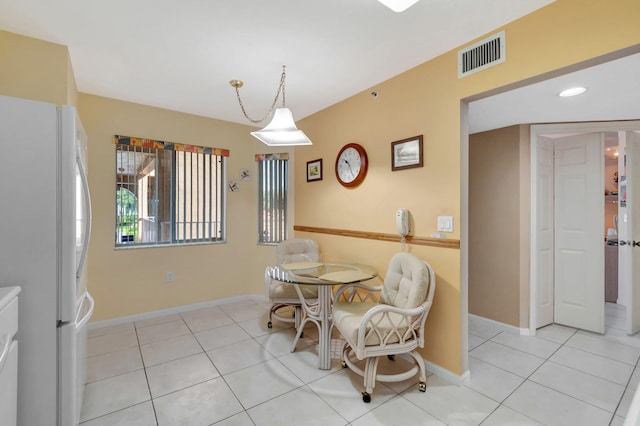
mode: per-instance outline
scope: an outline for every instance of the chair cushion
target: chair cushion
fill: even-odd
[[[333,308],[333,317],[334,325],[354,349],[357,344],[358,331],[362,321],[363,316],[372,308],[381,304],[373,302],[362,302],[358,303],[344,302],[335,302]],[[387,313],[374,316],[373,321],[376,324],[377,332],[370,332],[373,327],[369,326],[366,333],[368,335],[365,341],[365,346],[377,346],[384,342],[384,344],[391,344],[400,342],[400,336],[405,334],[409,329],[409,324],[403,321],[403,316],[399,314],[387,312]]]
[[[277,246],[276,253],[278,264],[309,261],[315,262],[320,260],[320,254],[318,246],[315,241],[307,239],[298,238],[294,239],[284,240]]]
[[[424,262],[412,254],[403,252],[393,256],[390,262],[384,282],[383,288],[381,292],[381,302],[401,308],[406,309],[414,308],[422,304],[425,300],[429,283],[429,272]]]
[[[280,281],[272,280],[269,289],[269,296],[274,299],[291,299],[300,300],[296,291],[295,292],[294,284],[286,283]],[[318,298],[318,287],[310,285],[299,285],[301,291],[305,299],[314,299]]]

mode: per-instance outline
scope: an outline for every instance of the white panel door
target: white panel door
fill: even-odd
[[[604,221],[604,173],[603,134],[598,133],[587,134],[556,139],[555,144],[554,176],[555,200],[554,279],[555,283],[554,300],[554,318],[557,323],[604,334],[604,237],[601,232]]]
[[[536,280],[537,284],[536,301],[537,306],[535,327],[539,328],[552,323],[554,319],[553,293],[554,289],[554,254],[553,250],[554,236],[554,167],[553,140],[539,135],[537,145],[536,204],[537,211],[536,232],[537,247],[536,256]]]
[[[627,312],[627,332],[631,335],[640,331],[640,204],[640,134],[633,132],[627,132],[626,149],[626,211],[621,219],[626,222],[628,238],[619,240],[619,251],[630,251],[630,256],[624,256],[625,259],[630,259],[626,266],[628,273],[628,290],[629,294]]]

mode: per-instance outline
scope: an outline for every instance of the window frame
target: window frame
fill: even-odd
[[[277,154],[259,154],[255,156],[256,161],[258,164],[258,172],[257,245],[276,245],[288,238],[289,230],[289,204],[291,197],[289,153],[279,153]],[[264,206],[269,203],[273,205],[277,203],[279,207],[274,213],[274,209],[269,210],[265,210]],[[281,218],[280,223],[276,225],[274,220],[265,220],[265,216]],[[264,186],[267,185],[271,188],[275,188],[275,191],[271,191],[271,197],[266,198],[265,195],[270,190]],[[267,239],[264,234],[269,231],[271,233],[275,232],[274,236]],[[263,170],[266,165],[273,166],[268,170]],[[276,175],[272,174],[277,171],[281,172]]]
[[[125,249],[226,243],[227,209],[226,187],[227,161],[229,150],[115,135],[114,142],[116,146],[114,218],[114,244],[116,249]],[[141,232],[140,205],[139,195],[135,191],[140,191],[139,185],[142,179],[134,177],[133,191],[124,185],[124,174],[118,159],[119,152],[140,153],[156,157],[149,162],[154,164],[152,171],[143,178],[147,179],[153,177],[156,194],[155,218],[156,224],[152,241],[142,241],[140,237],[123,242],[120,234],[118,194],[124,187],[137,199],[136,224],[136,232]],[[161,226],[158,221],[160,208],[164,210],[164,222],[167,227],[168,238],[162,238]],[[159,197],[157,189],[159,182],[169,187]],[[178,189],[180,179],[184,180],[188,177],[182,191]],[[178,221],[181,217],[185,223],[180,234]],[[160,167],[160,161],[170,161],[170,164]],[[146,198],[145,204],[152,203],[152,199]],[[188,233],[186,222],[188,218],[190,223]],[[187,210],[187,197],[190,204]],[[179,201],[183,202],[182,206],[178,205]],[[160,177],[163,173],[169,176]],[[160,152],[163,159],[159,160]],[[178,176],[179,171],[183,176]],[[193,210],[196,203],[197,209]]]

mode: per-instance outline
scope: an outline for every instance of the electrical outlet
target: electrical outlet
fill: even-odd
[[[173,272],[167,272],[166,275],[166,282],[168,282],[170,283],[174,281],[174,276]]]

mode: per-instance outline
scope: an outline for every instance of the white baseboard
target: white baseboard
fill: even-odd
[[[529,328],[521,328],[490,319],[473,314],[468,313],[468,316],[473,319],[487,324],[500,326],[506,330],[508,330],[518,334],[526,336],[531,335]]]
[[[528,328],[520,328],[520,335],[527,336],[532,336],[531,330]]]
[[[108,326],[117,325],[130,322],[150,319],[172,314],[185,312],[214,306],[224,304],[249,300],[264,300],[265,296],[263,295],[244,295],[234,297],[219,299],[187,305],[175,307],[122,317],[106,320],[91,322],[88,325],[88,329],[95,329]]]
[[[468,370],[461,375],[458,375],[444,368],[425,359],[424,361],[427,371],[432,373],[448,383],[454,384],[459,386],[465,384],[469,382],[470,374]]]

